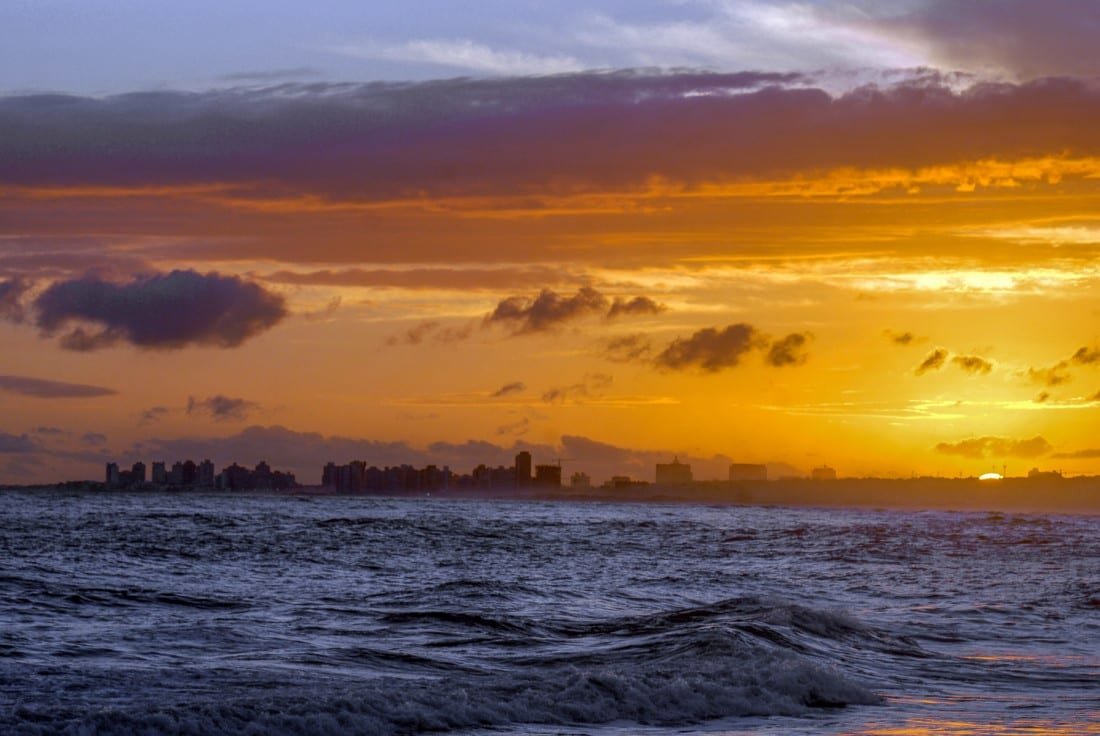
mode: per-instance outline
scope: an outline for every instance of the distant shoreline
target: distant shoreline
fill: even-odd
[[[303,486],[289,490],[218,491],[213,489],[160,487],[127,490],[105,489],[101,483],[79,481],[48,485],[0,486],[1,491],[60,491],[137,495],[156,493],[240,496],[251,495],[412,498],[555,501],[695,504],[753,506],[865,508],[924,510],[1100,514],[1100,475],[1052,479],[1008,478],[992,481],[924,477],[907,479],[851,478],[823,481],[792,479],[764,481],[704,481],[674,486],[647,485],[616,489],[591,488],[581,489],[454,489],[432,492],[348,493],[317,486]]]

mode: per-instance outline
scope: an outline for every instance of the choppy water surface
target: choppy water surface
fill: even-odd
[[[1100,518],[677,506],[331,498],[0,493],[0,733],[417,733],[640,734],[741,733],[1100,733]]]

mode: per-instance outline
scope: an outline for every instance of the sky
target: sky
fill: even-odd
[[[520,450],[601,481],[614,473],[652,480],[653,464],[679,456],[703,478],[724,478],[729,462],[769,463],[774,474],[801,474],[826,463],[843,476],[975,475],[993,470],[1100,474],[1100,288],[1100,4],[1064,0],[777,2],[670,0],[663,2],[304,3],[17,0],[0,5],[0,485],[102,477],[104,461],[211,459],[218,465],[265,460],[316,484],[323,462],[502,464]]]

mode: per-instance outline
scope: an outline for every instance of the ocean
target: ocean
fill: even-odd
[[[1100,517],[723,506],[257,495],[0,492],[0,734],[892,734],[1100,734]]]

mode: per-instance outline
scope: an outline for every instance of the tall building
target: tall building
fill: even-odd
[[[253,488],[261,490],[268,490],[272,489],[274,480],[270,466],[266,461],[261,461],[256,465],[252,475],[252,482]]]
[[[729,481],[763,481],[767,480],[767,467],[762,464],[734,463],[729,466]]]
[[[131,479],[133,483],[144,484],[146,481],[146,467],[144,463],[140,461],[133,463],[131,470]]]
[[[570,486],[575,489],[586,489],[591,488],[591,479],[588,474],[580,471],[572,473]]]
[[[674,458],[672,463],[664,464],[660,463],[656,464],[656,473],[655,480],[657,485],[676,485],[690,483],[694,480],[690,465],[678,462],[678,458]]]
[[[213,488],[215,484],[215,470],[214,465],[209,459],[205,459],[197,466],[197,479],[198,485],[207,488]]]
[[[837,476],[836,470],[825,464],[824,466],[812,468],[811,477],[814,480],[836,480]]]
[[[163,461],[154,461],[152,464],[152,471],[151,478],[153,484],[160,485],[166,485],[168,482],[168,475]]]
[[[522,451],[515,456],[515,483],[516,487],[523,487],[530,486],[532,481],[532,457],[530,453],[526,451]]]
[[[106,463],[105,478],[105,482],[108,487],[117,487],[120,482],[120,475],[118,465],[114,462]]]

